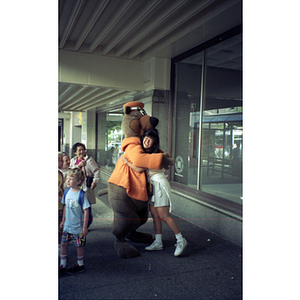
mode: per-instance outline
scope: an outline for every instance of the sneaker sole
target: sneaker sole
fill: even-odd
[[[77,272],[67,271],[66,273],[70,275],[73,275],[84,272],[86,270],[82,269],[84,270],[76,271]]]
[[[163,248],[147,249],[147,248],[146,246],[145,250],[150,251],[156,251],[163,250]]]

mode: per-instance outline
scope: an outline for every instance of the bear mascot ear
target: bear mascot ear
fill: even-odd
[[[124,113],[128,115],[128,113],[129,115],[131,111],[131,107],[127,106],[125,106],[123,110],[124,110]]]
[[[157,118],[148,116],[149,115],[145,115],[141,117],[139,121],[141,130],[140,133],[141,137],[148,129],[154,128],[158,125],[159,121]]]

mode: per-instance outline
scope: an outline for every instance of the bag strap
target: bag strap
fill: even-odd
[[[71,188],[67,188],[64,192],[63,196],[63,200],[64,200],[66,196],[70,189]]]
[[[83,207],[84,197],[85,192],[81,189],[80,191],[79,198],[79,202],[81,206],[82,207]],[[90,226],[93,221],[93,215],[92,217],[91,207],[89,207],[88,210],[89,214],[88,227]]]
[[[85,192],[81,189],[80,188],[79,199],[79,203],[81,206],[82,208],[84,200],[84,196]],[[63,198],[64,200],[66,196],[70,189],[70,187],[68,188],[64,191]]]
[[[87,166],[83,166],[83,168],[85,175],[85,180],[87,178],[86,167]],[[90,157],[89,155],[85,161],[86,161],[86,165],[87,163],[87,162],[90,158]]]
[[[84,196],[85,192],[81,189],[80,190],[79,199],[79,203],[81,206],[82,208],[84,200]]]

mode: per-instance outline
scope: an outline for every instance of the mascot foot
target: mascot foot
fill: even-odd
[[[116,250],[119,257],[122,258],[131,258],[139,255],[139,253],[137,249],[126,242],[121,242],[115,241],[115,245],[114,246]]]
[[[104,188],[104,189],[99,190],[97,194],[98,197],[99,195],[99,197],[103,195],[108,193],[108,188]]]
[[[132,241],[135,242],[140,243],[151,244],[153,242],[153,238],[151,234],[141,232],[131,231],[126,237]]]

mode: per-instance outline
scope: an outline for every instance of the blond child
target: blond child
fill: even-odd
[[[76,274],[84,271],[84,265],[83,261],[84,257],[84,248],[86,241],[86,237],[88,233],[88,224],[90,203],[84,193],[84,200],[82,206],[79,201],[81,186],[85,179],[84,172],[78,168],[67,170],[66,177],[67,188],[71,188],[62,199],[62,204],[64,205],[61,226],[63,229],[61,244],[61,250],[59,276],[65,273],[67,266],[67,262],[68,244],[71,240],[77,249],[77,263],[71,268],[67,270],[67,274]]]

